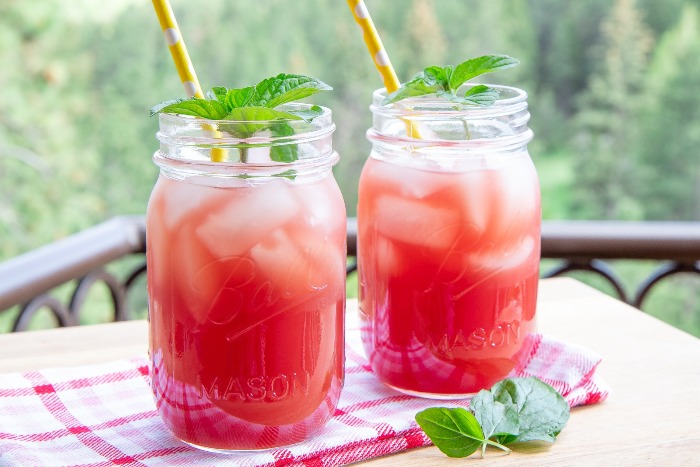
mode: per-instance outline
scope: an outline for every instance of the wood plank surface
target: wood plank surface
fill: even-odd
[[[448,459],[433,446],[363,462],[368,466],[462,466],[470,464],[482,466],[700,466],[700,340],[661,322],[637,310],[571,279],[560,278],[542,281],[538,303],[538,323],[540,332],[589,347],[604,356],[599,371],[611,388],[610,398],[602,404],[574,409],[571,419],[556,443],[548,449],[537,452],[503,455],[493,452],[484,459]],[[144,320],[52,330],[0,335],[0,373],[95,363],[147,354],[147,325]],[[357,301],[349,301],[348,313],[356,313]]]

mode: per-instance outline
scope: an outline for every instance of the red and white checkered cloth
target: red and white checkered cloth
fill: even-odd
[[[362,349],[359,328],[352,327],[346,333],[346,382],[335,415],[318,435],[309,441],[289,447],[259,452],[222,455],[198,450],[180,442],[171,435],[158,416],[148,382],[148,369],[146,358],[119,361],[105,364],[0,375],[0,466],[110,466],[114,465],[157,466],[331,466],[342,465],[431,444],[413,419],[417,412],[431,406],[468,406],[468,401],[438,401],[417,398],[397,393],[382,385],[372,374]],[[560,391],[571,406],[600,402],[608,396],[608,389],[595,372],[601,358],[588,349],[537,334],[535,345],[524,367],[516,371],[512,376],[537,376]]]

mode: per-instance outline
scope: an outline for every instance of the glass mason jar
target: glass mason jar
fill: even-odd
[[[339,159],[332,147],[333,124],[330,110],[323,108],[323,114],[310,122],[295,120],[260,122],[210,121],[192,117],[160,114],[159,149],[152,158],[161,169],[147,208],[147,253],[150,335],[151,382],[158,410],[167,427],[182,441],[201,448],[218,451],[263,449],[296,443],[307,439],[333,415],[343,383],[346,244],[345,207],[331,168]],[[212,152],[227,155],[228,162],[210,162]],[[289,103],[288,108],[303,109],[309,106]],[[287,163],[273,161],[284,158],[296,160]],[[252,134],[243,139],[231,135]]]
[[[360,177],[358,209],[358,257],[360,313],[364,345],[374,372],[386,385],[408,394],[432,398],[464,398],[506,377],[529,352],[535,327],[535,311],[539,272],[541,209],[538,177],[526,147],[532,139],[526,93],[516,88],[493,86],[500,91],[500,98],[490,107],[462,106],[432,97],[413,98],[382,106],[385,90],[375,91],[372,104],[373,126],[366,135],[374,147]]]

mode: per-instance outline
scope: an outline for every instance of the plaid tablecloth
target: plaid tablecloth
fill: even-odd
[[[359,328],[348,328],[346,336],[346,383],[335,415],[321,432],[310,441],[290,447],[253,453],[221,455],[200,451],[180,442],[169,433],[157,414],[148,381],[147,359],[122,360],[105,364],[0,375],[0,466],[110,466],[114,465],[157,466],[329,466],[342,465],[431,444],[413,420],[416,412],[431,406],[468,406],[468,401],[434,401],[402,395],[383,386],[372,374],[362,349]],[[559,390],[571,406],[598,403],[607,397],[608,389],[595,372],[601,358],[591,350],[537,334],[532,353],[524,366],[516,370],[513,376],[537,376]]]

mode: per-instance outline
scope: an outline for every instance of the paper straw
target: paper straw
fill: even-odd
[[[374,63],[382,78],[388,95],[400,88],[400,82],[398,78],[371,18],[368,10],[363,0],[347,0],[348,5],[356,21],[361,28],[363,33],[363,37]],[[422,139],[415,123],[411,121],[405,120],[407,133],[411,137],[417,139]]]
[[[188,98],[195,97],[200,98],[204,98],[204,96],[191,61],[183,38],[179,28],[171,6],[168,0],[152,0],[153,5],[170,52],[186,94]],[[211,148],[211,160],[217,162],[226,160],[227,156],[227,150],[220,148]],[[214,138],[221,138],[222,134],[212,125],[205,125],[204,128],[210,130]]]
[[[153,5],[163,32],[165,40],[169,48],[170,52],[186,94],[189,98],[193,97],[204,98],[203,94],[191,61],[186,48],[185,43],[168,0],[153,0]]]
[[[356,21],[363,31],[364,40],[371,55],[377,69],[382,77],[387,92],[391,93],[397,90],[401,85],[389,58],[363,0],[347,0],[348,5]]]

